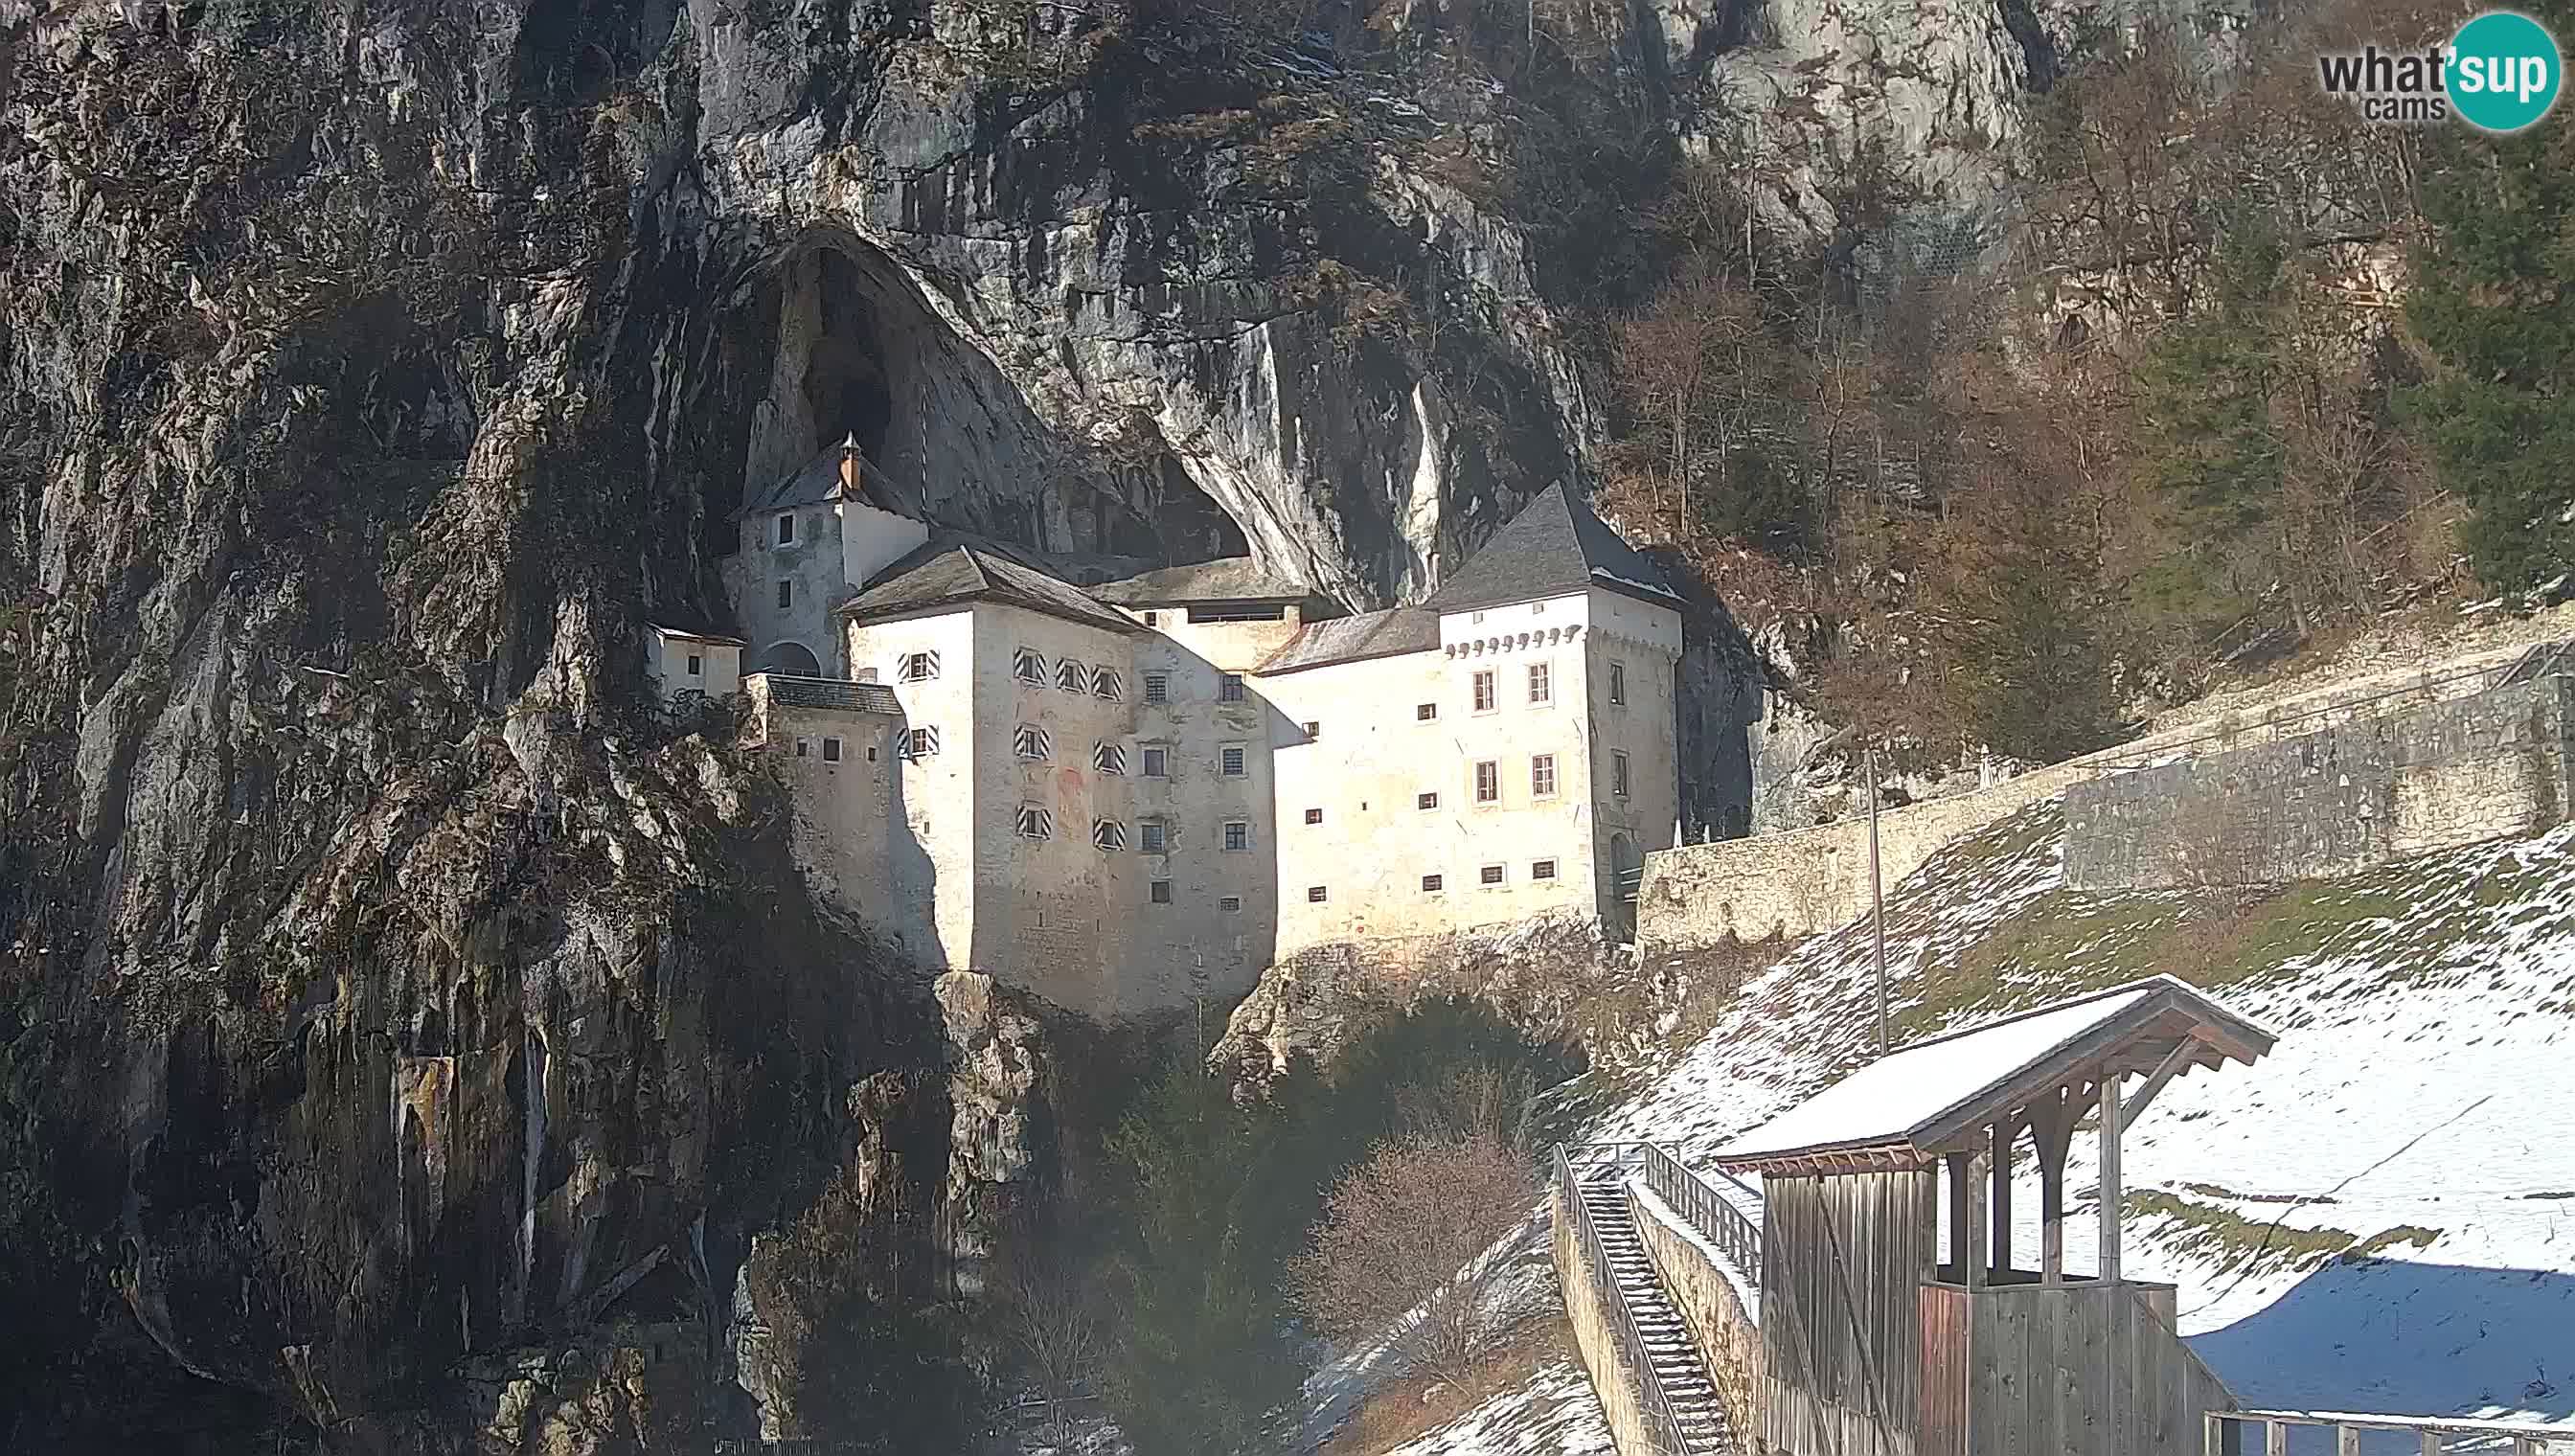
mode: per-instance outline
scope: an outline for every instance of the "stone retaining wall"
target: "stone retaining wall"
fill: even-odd
[[[2096,779],[2067,791],[2066,880],[2079,889],[2238,885],[2348,873],[2404,856],[2540,830],[2565,818],[2569,801],[2569,728],[2575,724],[2575,680],[2555,676],[2398,713],[2353,721],[2281,740]]]
[[[2479,696],[2526,650],[2518,648],[2457,660],[2436,670],[2347,681],[2211,720],[2197,721],[1975,790],[1883,811],[1879,816],[1880,879],[1889,889],[1945,845],[2037,802],[2161,757],[2227,754],[2241,745],[2288,741],[2282,734],[2418,712]],[[1680,952],[1727,943],[1799,938],[1847,924],[1869,910],[1868,823],[1863,814],[1822,826],[1659,850],[1646,854],[1637,902],[1637,941],[1646,953]]]

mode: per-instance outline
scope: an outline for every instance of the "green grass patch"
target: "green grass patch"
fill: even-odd
[[[2348,1251],[2345,1257],[2354,1260],[2376,1256],[2384,1251],[2398,1247],[2428,1248],[2439,1238],[2441,1230],[2411,1225],[2401,1225],[2381,1232],[2361,1241]]]
[[[2318,1268],[2357,1245],[2358,1236],[2333,1228],[2312,1229],[2252,1220],[2234,1212],[2156,1189],[2130,1190],[2122,1199],[2122,1211],[2130,1218],[2156,1215],[2171,1222],[2170,1241],[2193,1258],[2231,1270],[2255,1258],[2305,1271]]]

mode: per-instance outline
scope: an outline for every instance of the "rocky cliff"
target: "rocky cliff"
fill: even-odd
[[[0,1443],[27,1450],[295,1430],[361,1449],[602,1449],[643,1432],[775,1428],[765,1387],[727,1363],[770,1322],[738,1276],[757,1238],[834,1207],[866,1224],[841,1252],[884,1273],[834,1286],[893,1316],[936,1291],[960,1186],[1015,1158],[951,1145],[1008,1121],[975,1074],[997,1032],[951,1047],[929,988],[807,903],[779,845],[777,790],[732,754],[723,726],[667,723],[638,703],[639,627],[654,614],[721,612],[714,568],[743,489],[849,432],[943,520],[1054,549],[1178,560],[1243,549],[1358,608],[1410,595],[1551,479],[1582,473],[1604,425],[1565,307],[1639,288],[1650,261],[1599,246],[1598,208],[1643,191],[1707,118],[1721,56],[1787,26],[1739,7],[1402,3],[1301,33],[1257,4],[1060,6],[998,0],[0,0],[0,1298],[36,1336],[0,1351]],[[1703,780],[1739,781],[1740,671],[1700,665]],[[1999,106],[2036,77],[2011,48],[1956,75]],[[1974,57],[2014,30],[2010,6],[1955,18]],[[996,1085],[1025,1091],[1014,1032]],[[959,1108],[940,1073],[969,1064]]]

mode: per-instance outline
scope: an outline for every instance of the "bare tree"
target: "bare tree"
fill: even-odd
[[[1085,1394],[1101,1368],[1107,1349],[1107,1336],[1094,1290],[1067,1258],[1042,1255],[1020,1265],[1006,1283],[1000,1316],[1003,1332],[1039,1382],[1054,1422],[1056,1444],[1061,1447],[1070,1440],[1070,1403]]]
[[[1508,1330],[1508,1316],[1494,1307],[1494,1295],[1506,1262],[1492,1251],[1525,1217],[1533,1186],[1527,1164],[1497,1135],[1480,1133],[1455,1142],[1412,1136],[1383,1144],[1333,1188],[1309,1249],[1289,1264],[1287,1281],[1289,1302],[1317,1329],[1335,1340],[1359,1339],[1390,1331],[1396,1353],[1415,1371],[1462,1382]]]

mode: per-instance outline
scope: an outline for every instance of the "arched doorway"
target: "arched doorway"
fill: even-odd
[[[758,671],[789,676],[822,677],[821,667],[815,654],[799,642],[785,641],[772,645],[764,652]]]

